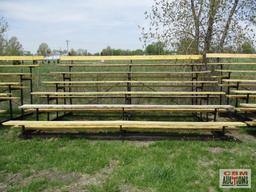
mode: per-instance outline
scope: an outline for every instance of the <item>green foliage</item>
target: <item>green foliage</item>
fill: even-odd
[[[242,44],[240,49],[242,53],[251,54],[255,53],[255,51],[256,53],[255,48],[252,43],[247,41],[248,42],[245,42]]]
[[[180,54],[193,54],[197,53],[197,49],[196,44],[194,40],[195,39],[187,38],[183,38],[185,39],[181,39],[178,44],[177,47],[177,53]]]
[[[8,42],[7,45],[5,52],[5,55],[22,55],[23,53],[23,49],[21,44],[18,40],[17,37],[11,37]]]
[[[163,55],[167,53],[166,49],[165,51],[165,47],[164,43],[160,42],[155,42],[157,43],[154,43],[147,45],[145,50],[146,54],[151,55]]]
[[[51,53],[51,49],[49,47],[47,43],[41,43],[39,46],[38,51],[37,49],[37,54],[42,56],[46,56],[50,54]]]
[[[143,55],[144,53],[144,51],[140,49],[134,50],[128,50],[118,49],[114,49],[109,46],[106,47],[106,48],[101,51],[101,55],[105,56],[112,55],[118,56],[119,55]]]

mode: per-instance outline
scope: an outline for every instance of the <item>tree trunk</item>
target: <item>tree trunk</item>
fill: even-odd
[[[235,0],[233,6],[231,10],[227,21],[222,35],[219,46],[220,51],[223,52],[224,48],[224,44],[227,36],[228,34],[229,29],[233,16],[234,15],[239,2],[239,0]]]
[[[204,54],[208,53],[210,51],[211,43],[212,39],[213,27],[215,20],[216,13],[219,5],[219,0],[211,0],[210,3],[209,11],[208,16],[208,23],[207,32],[205,37],[204,50]]]
[[[200,33],[200,26],[199,19],[199,15],[196,14],[195,6],[194,4],[194,0],[191,0],[191,8],[194,21],[195,27],[195,39],[196,53],[199,53],[199,43],[200,35],[199,37]]]

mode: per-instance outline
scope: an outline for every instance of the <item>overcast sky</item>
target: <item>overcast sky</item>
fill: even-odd
[[[7,34],[8,37],[17,36],[21,42],[25,50],[36,51],[40,43],[45,42],[49,44],[50,48],[65,48],[67,39],[71,41],[71,47],[76,49],[83,48],[91,52],[97,52],[109,45],[114,48],[133,49],[142,48],[142,44],[139,40],[140,32],[137,26],[144,24],[144,12],[148,10],[153,3],[153,0],[43,0],[39,1],[27,0],[0,0],[0,15],[5,17],[9,24],[9,30]]]

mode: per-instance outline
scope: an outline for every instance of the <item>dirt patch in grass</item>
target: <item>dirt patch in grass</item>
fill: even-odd
[[[246,133],[242,133],[237,131],[234,131],[229,134],[231,135],[239,140],[244,143],[255,142],[256,138],[256,137],[245,132]]]
[[[18,173],[14,174],[6,174],[1,172],[0,175],[3,179],[4,178],[2,182],[0,182],[0,191],[3,192],[8,191],[8,187],[20,182],[23,179],[22,174]]]
[[[216,154],[223,153],[224,151],[224,149],[219,147],[211,147],[207,149],[209,150],[208,151],[211,153]]]
[[[120,162],[112,160],[114,161],[110,161],[109,165],[105,167],[98,172],[92,175],[90,175],[84,174],[79,176],[79,178],[74,181],[69,185],[65,186],[62,189],[54,191],[67,191],[78,192],[83,190],[87,186],[92,185],[101,186],[107,179],[112,173],[114,170],[119,164],[119,163]]]
[[[2,192],[10,190],[11,187],[17,185],[22,188],[24,188],[32,183],[33,181],[43,179],[47,180],[50,183],[58,182],[63,184],[62,188],[52,187],[52,189],[46,189],[46,191],[52,191],[56,192],[61,191],[67,191],[78,192],[82,191],[88,186],[94,185],[99,186],[103,185],[103,184],[112,173],[114,170],[119,164],[119,162],[113,160],[105,167],[94,174],[92,175],[87,174],[71,173],[64,173],[60,171],[54,170],[45,170],[32,172],[31,176],[25,177],[21,173],[15,174],[9,174],[5,175],[0,173],[2,178],[4,178],[2,182],[0,182],[0,191]]]
[[[152,144],[156,142],[152,141],[128,141],[127,140],[128,144],[138,147],[148,147]]]

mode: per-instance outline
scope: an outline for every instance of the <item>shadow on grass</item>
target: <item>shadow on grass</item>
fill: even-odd
[[[163,132],[128,132],[124,131],[118,132],[113,132],[91,133],[87,133],[83,132],[77,133],[68,133],[46,132],[41,132],[37,131],[33,132],[32,131],[28,132],[26,130],[26,132],[20,135],[20,137],[25,139],[38,138],[67,138],[71,139],[82,138],[92,140],[123,140],[146,141],[169,140],[174,140],[189,141],[193,140],[198,141],[222,141],[241,142],[240,140],[234,137],[229,135],[225,135],[221,132],[207,133],[204,134],[200,133],[189,133],[167,132],[169,133]]]
[[[251,127],[244,130],[245,133],[250,135],[256,137],[256,127]]]

